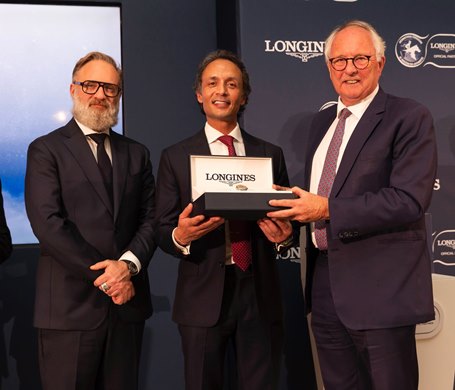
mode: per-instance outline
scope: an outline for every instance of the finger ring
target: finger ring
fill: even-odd
[[[107,292],[109,289],[110,288],[106,282],[102,283],[100,287],[101,287],[101,289],[105,292]]]

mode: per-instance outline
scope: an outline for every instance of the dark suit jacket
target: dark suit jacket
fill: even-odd
[[[35,325],[39,328],[84,330],[96,328],[106,316],[112,299],[92,285],[94,281],[102,272],[95,272],[88,269],[92,264],[105,259],[118,259],[126,250],[131,250],[141,262],[142,271],[132,278],[136,292],[135,297],[125,305],[114,307],[125,320],[137,321],[146,319],[152,312],[147,272],[147,267],[155,248],[153,237],[154,196],[155,188],[148,150],[142,145],[112,131],[110,138],[113,163],[114,205],[112,209],[95,159],[85,137],[75,121],[71,120],[67,125],[35,140],[29,145],[25,187],[26,210],[34,232],[40,242],[40,256],[38,266],[35,305]]]
[[[196,241],[192,242],[190,255],[184,257],[176,249],[171,236],[173,229],[177,226],[179,213],[191,202],[191,193],[189,155],[211,155],[204,130],[195,135],[166,149],[162,153],[157,179],[157,238],[159,246],[168,253],[181,258],[179,269],[172,319],[181,325],[208,327],[215,325],[219,317],[223,293],[225,266],[225,230],[222,226]],[[253,275],[260,314],[267,321],[281,320],[282,315],[280,290],[273,244],[268,241],[254,221],[252,223]],[[288,177],[283,154],[280,148],[250,135],[242,130],[242,135],[247,156],[264,157],[273,157],[273,171],[275,184],[288,185]]]
[[[428,250],[424,214],[430,203],[436,171],[437,158],[433,122],[430,112],[423,106],[414,101],[386,94],[380,90],[362,117],[350,138],[337,173],[329,200],[330,218],[327,231],[329,248],[328,257],[333,297],[337,312],[346,326],[353,329],[365,329],[395,327],[428,321],[434,317],[431,277],[431,262]],[[335,105],[317,114],[313,122],[307,162],[307,187],[309,182],[312,158],[316,149],[337,114]],[[308,255],[307,295],[310,291],[312,271],[317,253],[308,238]]]
[[[4,261],[11,255],[12,249],[12,243],[10,231],[8,227],[7,222],[5,216],[3,204],[2,189],[1,180],[0,183],[0,263]]]

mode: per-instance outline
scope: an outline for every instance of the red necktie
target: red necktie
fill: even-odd
[[[230,235],[233,260],[238,267],[244,271],[246,271],[250,264],[252,259],[252,254],[250,238],[250,229],[249,225],[246,221],[236,220],[229,220]],[[233,137],[225,134],[217,139],[228,147],[229,156],[236,156],[235,149],[233,143]]]
[[[346,118],[350,116],[351,112],[345,107],[339,114],[339,120],[328,148],[318,188],[317,194],[325,197],[329,197],[336,174],[336,169],[340,148],[343,138],[345,127]],[[315,221],[315,237],[317,245],[320,250],[327,250],[328,248],[326,225],[325,220]]]

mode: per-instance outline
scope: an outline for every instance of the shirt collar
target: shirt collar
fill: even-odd
[[[218,138],[224,134],[217,130],[206,122],[204,130],[205,130],[206,137],[209,144],[210,144],[218,140]],[[237,122],[236,126],[228,135],[232,136],[236,141],[242,143],[243,141],[240,128],[238,123]]]
[[[379,90],[379,85],[377,85],[373,92],[365,98],[358,103],[354,105],[348,107],[343,104],[340,97],[338,98],[337,113],[337,117],[338,117],[340,113],[344,108],[348,108],[351,113],[357,118],[360,119],[374,98],[378,92]]]
[[[106,130],[101,132],[95,131],[91,129],[74,118],[76,122],[82,131],[85,136],[88,136],[89,134],[98,133],[103,133],[108,135],[109,137],[110,133],[109,129]]]

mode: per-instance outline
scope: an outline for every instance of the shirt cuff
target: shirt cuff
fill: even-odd
[[[187,246],[183,246],[181,245],[176,241],[174,233],[177,228],[177,227],[173,229],[172,234],[172,239],[174,243],[174,244],[177,248],[183,255],[188,256],[190,253],[190,248],[191,244],[190,242]]]
[[[130,251],[128,251],[124,253],[119,260],[127,260],[133,262],[136,266],[139,273],[141,269],[141,263],[137,257]]]

